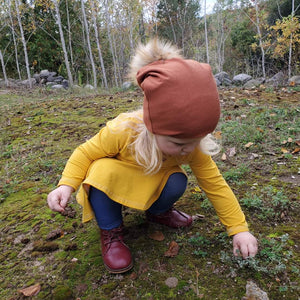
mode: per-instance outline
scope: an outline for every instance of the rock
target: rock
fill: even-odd
[[[286,79],[286,78],[283,72],[281,71],[280,71],[271,78],[267,80],[266,81],[266,85],[269,86],[276,86],[274,87],[285,85],[287,80]]]
[[[125,90],[130,88],[132,85],[133,84],[129,81],[127,81],[122,84],[122,89],[126,89]]]
[[[69,83],[68,80],[64,79],[63,79],[62,83],[63,87],[67,89],[69,87]]]
[[[50,86],[51,87],[57,84],[54,82],[46,82],[46,84],[45,82],[46,86]]]
[[[246,82],[243,86],[245,88],[249,88],[249,89],[257,87],[261,84],[261,81],[256,79],[250,79],[250,80]]]
[[[64,77],[62,76],[56,76],[58,77],[54,77],[53,76],[54,82],[61,84],[64,79]]]
[[[52,89],[62,89],[65,87],[63,85],[59,84],[54,84],[53,86],[52,84]]]
[[[20,84],[25,86],[29,86],[30,84],[30,82],[31,81],[32,86],[33,85],[37,83],[36,82],[35,78],[30,78],[32,79],[29,81],[29,79],[21,81]]]
[[[252,76],[251,76],[247,74],[241,73],[243,74],[239,74],[235,76],[234,76],[233,80],[233,84],[238,86],[243,85],[248,81],[252,79]]]
[[[222,84],[221,83],[216,77],[215,79],[217,87],[218,87]]]
[[[84,89],[86,89],[93,90],[94,88],[92,85],[88,84],[87,83],[84,87]]]
[[[246,296],[242,298],[244,299],[242,300],[269,300],[267,293],[260,289],[254,282],[250,281],[248,281],[246,287]]]
[[[165,280],[165,284],[170,288],[175,288],[178,284],[178,279],[175,277],[170,277]]]
[[[228,74],[229,73],[227,73],[223,71],[223,72],[218,73],[215,75],[214,76],[217,81],[218,79],[218,83],[219,81],[221,86],[222,85],[227,86],[232,84],[232,82]]]
[[[17,88],[18,86],[15,82],[9,79],[6,84],[5,80],[0,80],[0,88]]]
[[[33,77],[36,81],[37,83],[41,83],[40,82],[41,79],[40,74],[34,74]]]
[[[298,76],[292,76],[288,81],[289,85],[300,85],[300,75],[296,75]]]
[[[45,78],[46,77],[47,78],[50,74],[51,73],[47,70],[43,70],[40,72],[40,76],[41,78]]]

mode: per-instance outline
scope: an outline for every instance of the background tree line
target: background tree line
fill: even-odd
[[[232,75],[243,72],[256,77],[266,77],[283,70],[289,77],[300,72],[299,60],[300,28],[299,22],[300,8],[300,0],[217,0],[212,13],[206,14],[206,0],[37,0],[2,0],[0,4],[0,54],[2,77],[26,78],[30,79],[33,74],[44,69],[55,71],[69,79],[70,84],[90,83],[95,86],[109,87],[120,86],[126,78],[127,66],[131,56],[138,42],[143,42],[154,36],[164,38],[176,44],[182,49],[185,57],[212,64],[214,72],[226,71]]]

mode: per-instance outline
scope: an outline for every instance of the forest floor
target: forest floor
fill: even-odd
[[[231,239],[227,236],[210,203],[198,187],[188,166],[184,167],[190,178],[186,192],[176,205],[180,209],[194,216],[195,220],[192,228],[175,230],[158,225],[147,223],[143,212],[124,208],[125,240],[133,252],[134,268],[125,274],[117,275],[108,274],[103,265],[100,250],[99,232],[94,220],[86,224],[81,224],[81,208],[73,197],[66,214],[53,213],[46,205],[46,196],[56,185],[66,162],[75,147],[94,135],[110,119],[125,111],[136,109],[142,105],[142,94],[137,90],[109,93],[75,93],[43,90],[25,91],[7,91],[0,94],[1,164],[0,195],[0,299],[188,299],[242,299],[246,294],[246,285],[256,284],[261,293],[265,292],[270,299],[300,299],[300,243],[299,206],[300,94],[300,88],[283,88],[277,89],[261,87],[255,90],[233,89],[220,90],[223,115],[215,134],[222,146],[222,151],[214,158],[225,178],[236,194],[247,217],[251,230],[259,240],[259,252],[256,258],[244,260],[233,257]]]

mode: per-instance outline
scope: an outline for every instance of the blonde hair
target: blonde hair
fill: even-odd
[[[140,109],[129,113],[123,114],[119,117],[121,121],[115,129],[120,130],[121,128],[126,129],[126,128],[135,130],[135,134],[131,143],[129,146],[131,149],[133,155],[138,164],[144,168],[146,174],[153,174],[157,173],[160,169],[162,165],[163,161],[163,155],[161,151],[158,147],[156,142],[155,135],[148,130],[145,125],[143,121],[143,114],[142,109]],[[214,155],[220,152],[220,146],[215,142],[211,134],[210,134],[201,139],[199,145],[199,149],[205,154],[210,155]]]

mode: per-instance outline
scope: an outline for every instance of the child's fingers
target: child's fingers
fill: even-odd
[[[65,196],[64,196],[61,201],[60,204],[60,205],[63,209],[64,210],[67,205],[69,198]]]
[[[235,246],[234,245],[233,252],[234,256],[236,256],[236,257],[240,255],[239,247]]]
[[[256,254],[258,250],[258,247],[256,242],[255,244],[251,244],[248,246],[249,250],[249,255],[250,257],[254,257]]]
[[[56,194],[52,194],[50,193],[47,198],[48,205],[51,210],[59,212],[61,212],[65,209],[62,207],[61,208],[59,196]]]

